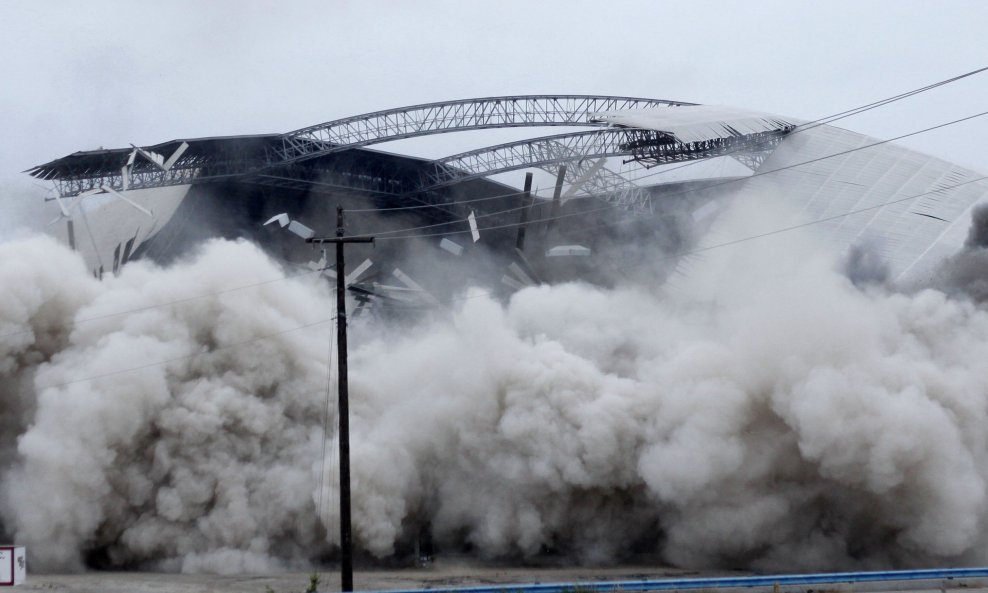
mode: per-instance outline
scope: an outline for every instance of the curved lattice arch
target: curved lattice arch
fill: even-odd
[[[271,156],[272,164],[296,162],[348,149],[396,140],[434,134],[495,128],[518,127],[573,126],[606,127],[609,123],[591,120],[595,114],[608,111],[696,105],[688,102],[632,97],[585,95],[519,95],[457,100],[402,107],[344,118],[300,129],[282,135],[280,145]]]

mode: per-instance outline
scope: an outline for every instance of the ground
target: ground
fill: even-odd
[[[59,591],[69,593],[264,593],[269,586],[276,593],[301,593],[309,583],[309,573],[286,573],[275,575],[195,575],[139,572],[89,572],[80,574],[56,575],[29,574],[27,582],[13,589],[10,593],[45,592]],[[686,571],[647,567],[582,568],[525,568],[478,566],[445,561],[420,569],[357,571],[354,577],[355,589],[359,591],[429,588],[507,583],[560,582],[591,580],[616,580],[682,577],[694,574]],[[340,591],[339,573],[321,571],[319,591]]]

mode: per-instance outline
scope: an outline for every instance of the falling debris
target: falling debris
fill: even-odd
[[[268,220],[264,224],[265,226],[270,224],[277,221],[282,228],[286,227],[290,223],[290,219],[287,213],[282,213],[274,216]]]
[[[369,259],[365,259],[362,263],[349,274],[346,275],[344,279],[344,284],[348,287],[357,282],[362,275],[372,266],[373,262]]]
[[[135,151],[162,171],[167,171],[164,165],[164,158],[161,154],[143,149],[132,144]]]
[[[314,230],[299,222],[291,219],[285,212],[274,216],[264,223],[264,226],[276,221],[282,228],[286,228],[291,232],[304,239],[312,238],[315,234]]]
[[[591,256],[591,249],[580,245],[564,245],[554,247],[546,251],[545,255],[548,257],[575,256]]]
[[[475,243],[479,240],[480,236],[479,231],[477,224],[475,215],[473,211],[471,211],[467,219],[470,227],[472,238]]]
[[[310,261],[305,264],[310,270],[317,271],[321,271],[324,273],[328,271],[326,266],[327,262],[324,248],[321,252],[321,256],[319,260],[314,260]],[[335,271],[333,276],[335,279]]]
[[[464,248],[460,245],[453,241],[447,238],[443,238],[438,246],[446,251],[454,255],[459,256],[463,253]]]

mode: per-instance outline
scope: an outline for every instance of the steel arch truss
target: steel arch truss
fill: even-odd
[[[583,126],[602,127],[607,123],[589,121],[594,114],[607,111],[696,105],[692,103],[654,99],[626,97],[579,95],[534,95],[530,96],[506,96],[433,103],[386,110],[336,120],[287,133],[269,158],[272,164],[313,158],[329,153],[372,144],[432,134],[494,128],[536,126]]]
[[[608,128],[600,130],[581,131],[547,136],[501,144],[456,154],[434,161],[434,170],[427,189],[433,189],[468,180],[528,167],[555,164],[580,158],[632,157],[624,162],[641,162],[648,167],[657,165],[711,158],[728,155],[738,157],[753,152],[772,151],[784,133],[771,132],[688,143],[677,142],[662,132],[629,128]]]

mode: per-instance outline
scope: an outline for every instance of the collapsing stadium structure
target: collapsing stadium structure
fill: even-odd
[[[972,208],[988,194],[984,176],[942,160],[830,125],[733,108],[645,98],[573,95],[482,97],[404,107],[344,118],[282,134],[180,139],[151,146],[77,152],[27,171],[34,177],[53,182],[59,214],[49,227],[81,254],[95,275],[117,272],[128,260],[143,257],[166,262],[207,236],[244,237],[259,242],[275,256],[321,269],[326,263],[298,238],[334,230],[336,206],[347,209],[347,235],[375,235],[376,247],[355,246],[351,261],[364,262],[346,277],[351,291],[363,304],[379,299],[426,307],[450,293],[450,278],[488,280],[507,292],[528,284],[580,276],[593,279],[599,268],[614,265],[608,246],[640,235],[677,234],[684,221],[696,225],[712,217],[729,197],[750,192],[780,194],[800,222],[812,222],[829,244],[843,250],[865,241],[873,245],[895,280],[904,281],[929,276],[937,262],[963,244]],[[436,134],[514,127],[567,128],[562,132],[492,145],[436,159],[410,157],[373,148],[388,142]],[[664,183],[662,174],[631,175],[612,164],[651,168],[718,158],[733,159],[740,174]],[[528,168],[556,177],[551,197],[536,195],[494,180]],[[659,237],[676,248],[683,237]]]

